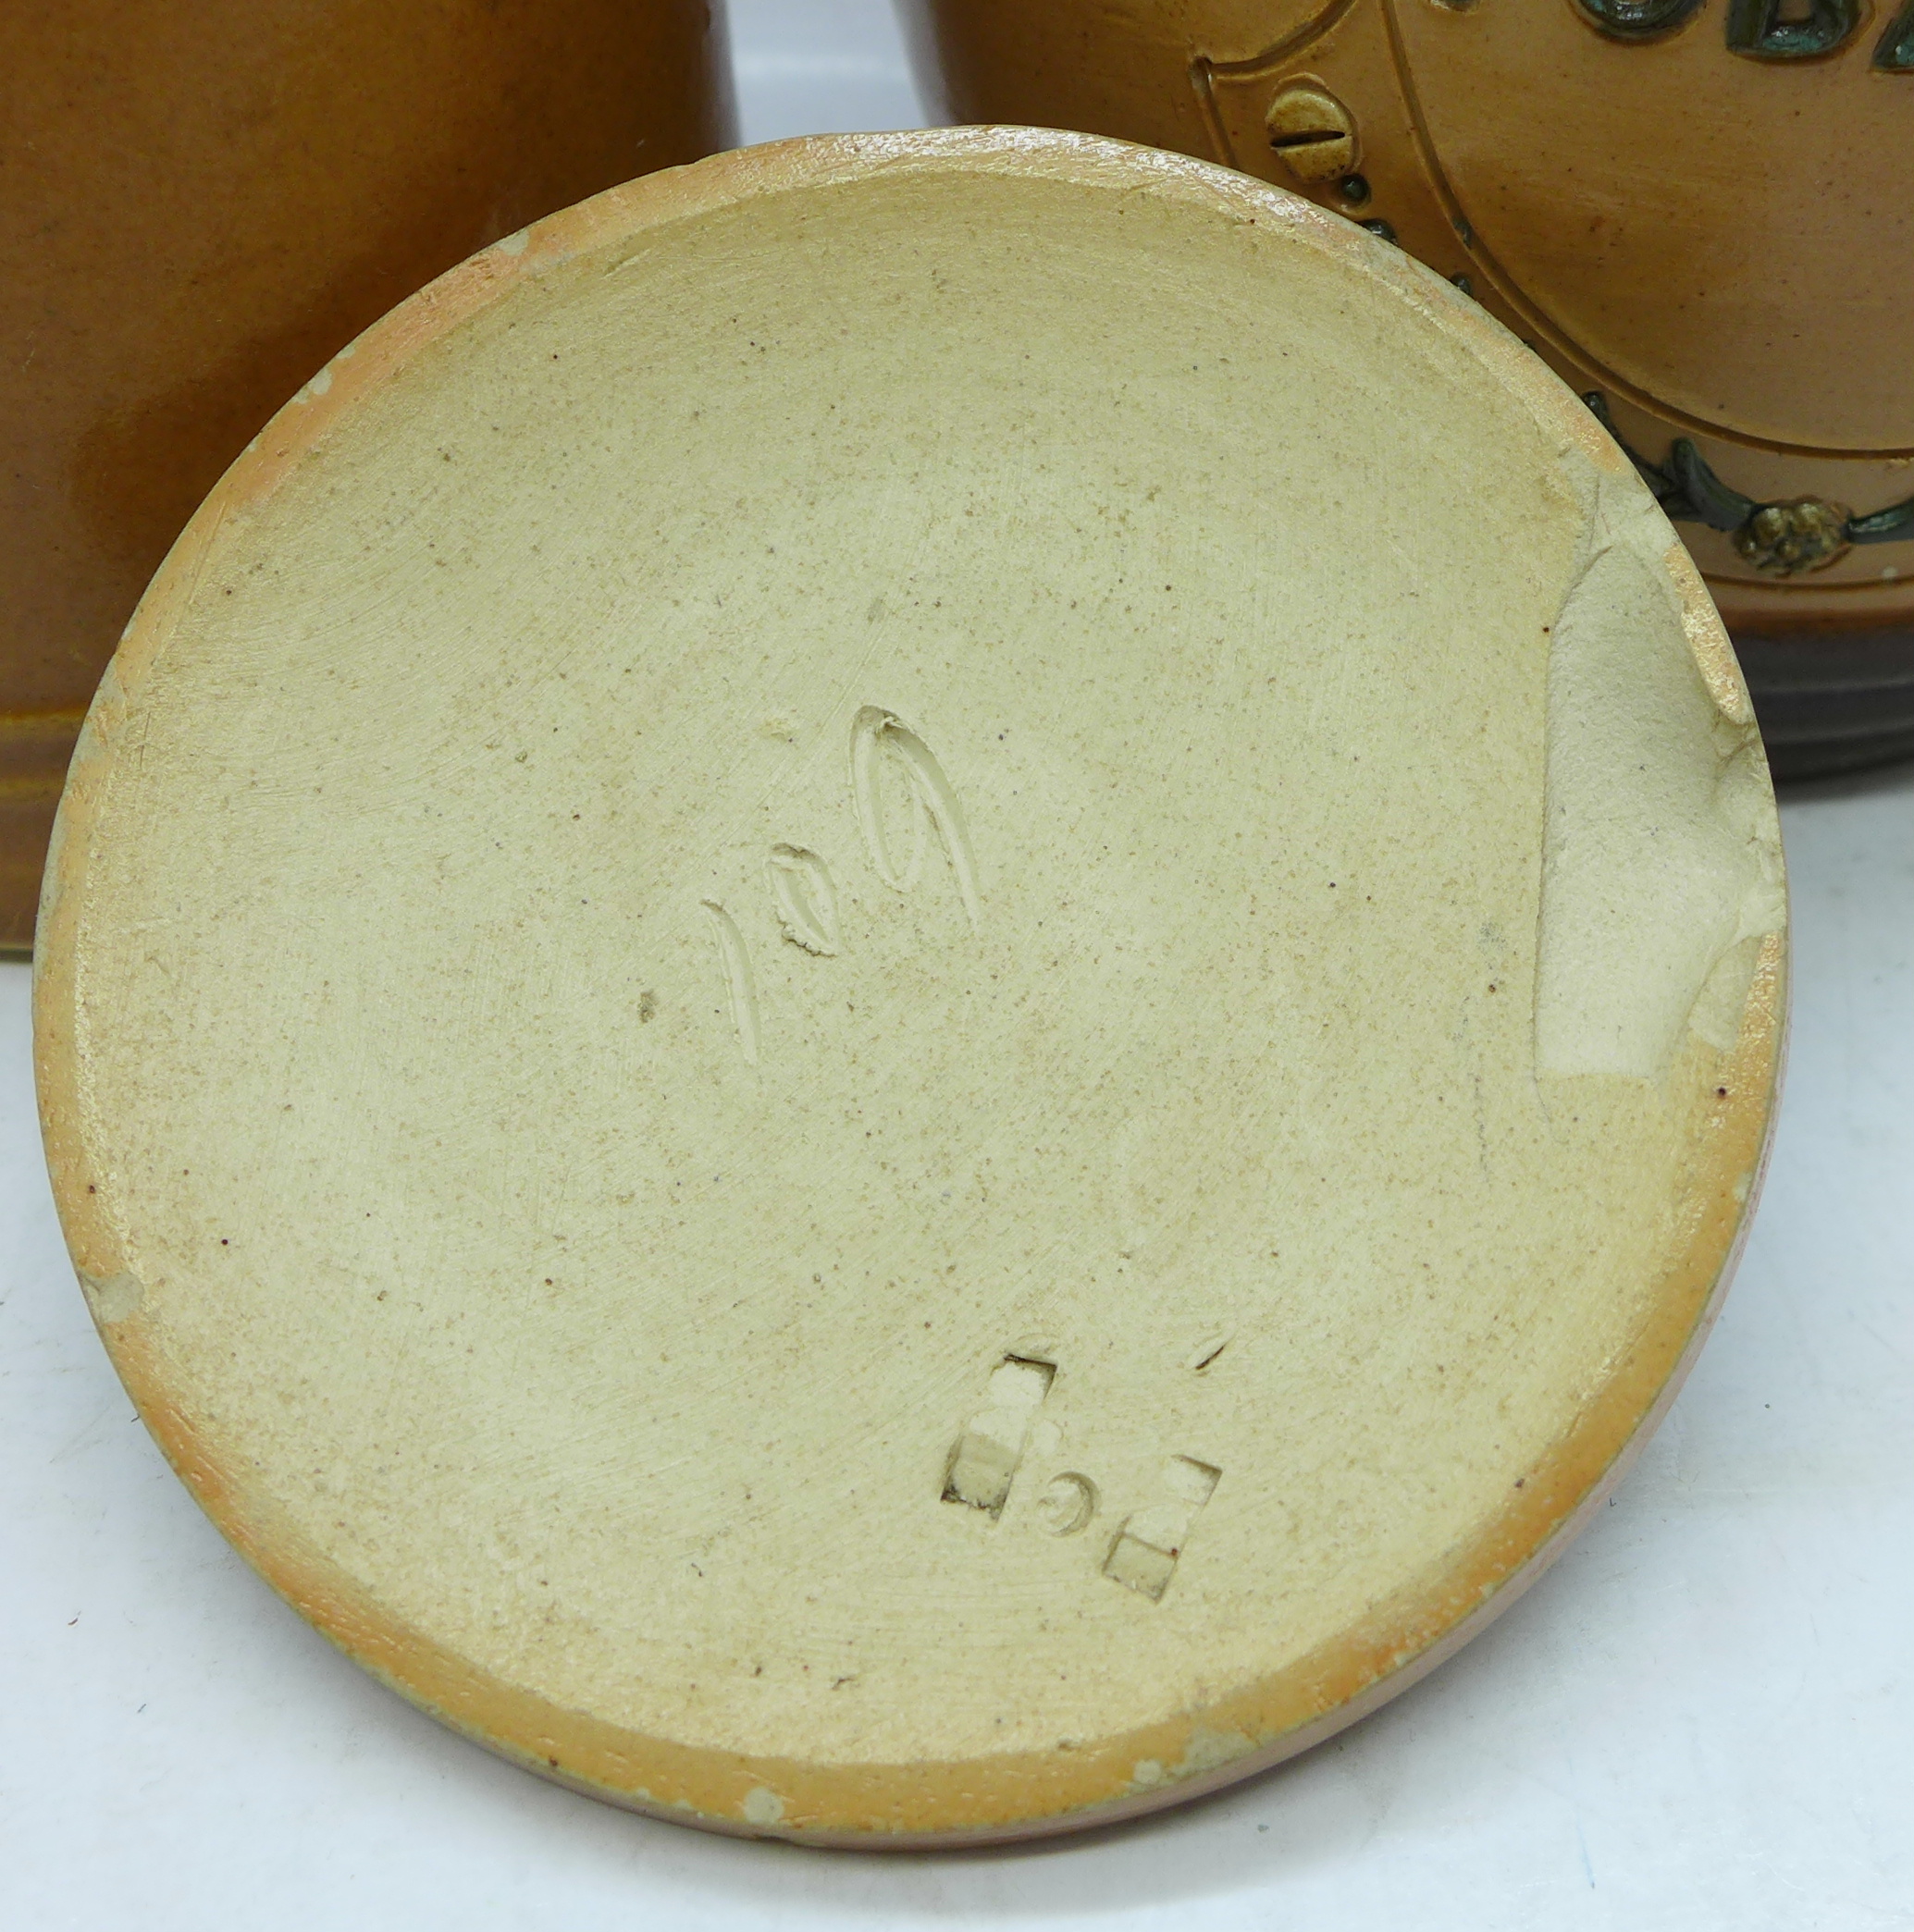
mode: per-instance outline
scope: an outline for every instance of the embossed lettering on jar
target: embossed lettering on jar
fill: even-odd
[[[1914,753],[1914,388],[1905,371],[1906,316],[1914,312],[1914,0],[1063,0],[1034,9],[1006,0],[907,0],[928,31],[953,118],[1084,128],[1216,159],[1310,196],[1416,255],[1486,306],[1584,394],[1628,450],[1698,560],[1741,652],[1778,773],[1800,774]]]

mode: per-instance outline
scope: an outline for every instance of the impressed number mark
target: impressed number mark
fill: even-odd
[[[884,884],[902,893],[914,890],[932,843],[942,846],[972,932],[981,929],[982,910],[976,864],[959,798],[938,760],[919,735],[885,708],[866,706],[854,719],[849,750],[851,800],[872,866]],[[772,907],[783,938],[813,957],[834,957],[843,950],[835,884],[825,858],[809,849],[781,842],[771,846],[765,868]],[[736,919],[722,903],[709,899],[701,902],[713,938],[735,1031],[746,1064],[758,1064],[762,1039],[750,950]]]

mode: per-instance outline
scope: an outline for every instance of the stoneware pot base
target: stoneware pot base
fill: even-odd
[[[1760,1165],[1782,1043],[1784,903],[1773,805],[1746,692],[1695,570],[1639,479],[1571,391],[1435,274],[1309,203],[1204,164],[1083,137],[982,129],[796,143],[723,157],[608,193],[491,248],[394,313],[290,404],[214,494],[162,569],[93,707],[59,818],[43,916],[36,1032],[49,1157],[73,1257],[118,1371],[183,1480],[275,1588],[381,1680],[513,1761],[603,1798],[714,1829],[878,1847],[1012,1838],[1113,1820],[1234,1779],[1347,1724],[1463,1643],[1559,1550],[1661,1413],[1715,1309]]]

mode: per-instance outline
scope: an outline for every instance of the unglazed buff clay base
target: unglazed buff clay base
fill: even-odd
[[[602,1798],[717,1829],[873,1847],[1011,1838],[1110,1821],[1239,1778],[1348,1724],[1467,1640],[1559,1551],[1665,1407],[1716,1306],[1761,1162],[1783,1038],[1784,901],[1774,809],[1744,688],[1697,575],[1630,465],[1568,388],[1437,276],[1332,214],[1207,165],[1072,135],[979,129],[784,144],[620,188],[497,245],[392,314],[290,403],[202,509],[151,589],[93,711],[62,809],[42,924],[38,1035],[47,1140],[68,1237],[104,1335],[149,1425],[219,1527],[303,1613],[394,1689],[514,1761]]]

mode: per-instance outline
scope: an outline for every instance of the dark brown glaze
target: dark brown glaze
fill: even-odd
[[[695,159],[732,138],[722,17],[701,0],[63,0],[55,7],[0,0],[6,55],[0,72],[0,403],[7,441],[0,516],[0,947],[30,944],[42,857],[70,747],[94,685],[146,582],[198,502],[278,406],[361,330],[434,276],[534,219],[635,175]]]

